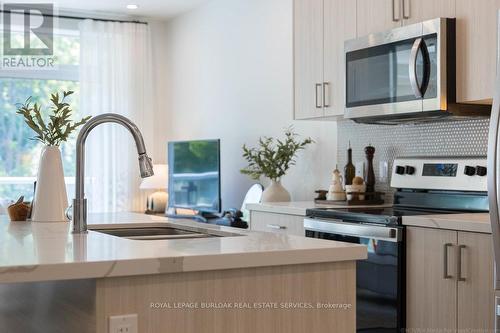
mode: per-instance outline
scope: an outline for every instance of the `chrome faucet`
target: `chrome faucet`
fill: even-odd
[[[73,201],[73,233],[87,233],[87,201],[84,192],[85,153],[85,142],[90,132],[99,125],[105,123],[116,123],[121,125],[128,129],[134,138],[137,148],[140,171],[142,178],[153,176],[153,167],[151,159],[148,157],[142,135],[139,129],[132,121],[125,117],[114,113],[107,113],[91,118],[81,129],[78,136],[76,146],[76,171],[75,198]]]

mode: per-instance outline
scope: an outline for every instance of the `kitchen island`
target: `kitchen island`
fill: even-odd
[[[186,220],[171,220],[161,217],[127,213],[110,215],[89,215],[90,229],[121,228],[139,224],[145,227],[163,225],[210,233],[215,237],[195,239],[157,240],[133,240],[91,230],[86,234],[72,235],[69,223],[45,223],[9,222],[4,217],[0,225],[0,332],[15,328],[17,332],[108,332],[109,316],[137,314],[139,332],[323,332],[328,331],[355,332],[355,262],[366,258],[366,247],[359,245],[208,225]]]

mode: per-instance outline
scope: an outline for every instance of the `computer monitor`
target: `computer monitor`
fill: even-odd
[[[220,213],[221,208],[220,179],[220,140],[205,140],[169,142],[168,147],[169,182],[168,186],[169,198],[169,208],[177,208],[190,209],[196,211],[201,215],[208,214]]]

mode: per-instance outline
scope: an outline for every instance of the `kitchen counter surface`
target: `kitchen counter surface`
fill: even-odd
[[[86,234],[72,235],[70,223],[47,223],[9,222],[7,216],[0,216],[0,283],[93,278],[210,270],[311,263],[345,261],[365,259],[367,255],[366,246],[353,244],[272,233],[260,232],[203,224],[187,220],[174,220],[159,216],[154,216],[135,213],[122,213],[118,214],[89,214],[89,228],[116,227],[133,224],[144,226],[152,226],[159,223],[179,227],[185,227],[198,231],[209,230],[214,233],[232,233],[232,236],[197,239],[162,240],[130,240],[92,231]]]
[[[404,225],[443,229],[474,232],[491,233],[490,219],[488,213],[471,213],[467,214],[450,214],[432,215],[410,216],[405,216],[402,221]]]
[[[312,208],[350,208],[354,207],[343,204],[335,205],[329,205],[317,204],[313,201],[297,201],[293,202],[274,202],[270,203],[248,204],[246,205],[246,209],[256,211],[275,213],[280,214],[284,214],[304,216],[306,215],[306,210]],[[356,208],[371,207],[375,208],[380,207],[389,207],[392,205],[366,206],[357,205]]]

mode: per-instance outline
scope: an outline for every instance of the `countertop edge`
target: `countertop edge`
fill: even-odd
[[[281,206],[273,206],[258,204],[247,204],[246,209],[250,211],[255,211],[272,213],[279,214],[285,214],[289,215],[306,216],[306,212],[307,208],[297,207],[293,207],[287,206],[289,207]]]
[[[239,253],[219,255],[215,254],[183,257],[124,259],[109,261],[73,263],[65,263],[34,265],[22,265],[6,267],[0,270],[0,283],[16,283],[84,279],[94,279],[131,276],[164,274],[203,271],[237,269],[246,268],[293,265],[304,265],[318,263],[353,261],[367,259],[367,251],[365,246],[355,246],[342,248],[328,249],[323,248],[288,250],[267,252]]]
[[[401,223],[406,226],[451,230],[469,232],[473,232],[491,234],[491,226],[485,215],[489,215],[486,213],[474,213],[470,214],[451,214],[420,216],[404,216]],[[473,219],[475,215],[477,218]]]

